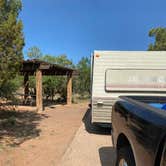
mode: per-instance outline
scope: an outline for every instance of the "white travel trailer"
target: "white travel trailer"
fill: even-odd
[[[140,95],[144,96],[148,95],[157,96],[166,96],[166,51],[95,51],[92,57],[91,74],[91,82],[92,80],[91,87],[91,119],[92,123],[107,124],[111,124],[111,113],[113,104],[116,100],[118,96],[129,95],[127,96],[134,95]]]

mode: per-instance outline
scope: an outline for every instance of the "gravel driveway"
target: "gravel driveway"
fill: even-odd
[[[84,118],[81,126],[77,132],[72,142],[63,157],[60,163],[60,166],[110,166],[114,166],[115,162],[115,150],[112,146],[112,142],[111,138],[110,129],[105,129],[90,125],[90,114],[88,110]]]
[[[12,130],[15,137],[18,139],[20,129],[21,125],[24,132],[32,131],[36,131],[36,133],[32,138],[28,138],[18,146],[7,146],[4,148],[0,147],[0,166],[58,166],[56,165],[65,166],[113,166],[115,158],[115,151],[112,146],[111,138],[110,129],[105,129],[97,127],[90,125],[90,111],[87,111],[88,105],[87,103],[81,103],[77,104],[74,104],[70,106],[51,106],[45,109],[45,110],[41,115],[27,111],[20,112],[21,117],[17,117],[18,123],[23,122],[19,126],[15,125],[17,130]],[[22,122],[22,116],[27,120]],[[6,128],[6,132],[10,134],[10,129],[9,132]],[[3,117],[1,115],[1,120]],[[0,130],[1,132],[4,130]]]

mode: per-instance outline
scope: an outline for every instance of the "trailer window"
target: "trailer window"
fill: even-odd
[[[160,91],[162,90],[166,91],[166,70],[160,70],[134,69],[107,69],[106,73],[106,77],[105,86],[106,91]]]

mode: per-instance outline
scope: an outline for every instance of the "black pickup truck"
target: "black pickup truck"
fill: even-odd
[[[146,96],[124,96],[119,98],[119,100],[114,104],[112,114],[112,133],[113,143],[116,148],[117,154],[117,158],[116,165],[119,166],[166,166],[166,97]]]

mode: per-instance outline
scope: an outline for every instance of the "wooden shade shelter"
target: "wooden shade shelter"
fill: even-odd
[[[24,77],[24,98],[26,98],[28,96],[29,92],[29,76],[36,75],[36,104],[37,110],[38,112],[43,111],[43,105],[42,88],[42,76],[44,75],[49,76],[47,75],[67,76],[67,103],[69,106],[72,102],[72,77],[75,71],[75,70],[70,68],[64,67],[54,64],[49,63],[47,62],[34,59],[32,60],[23,61],[20,72]]]

